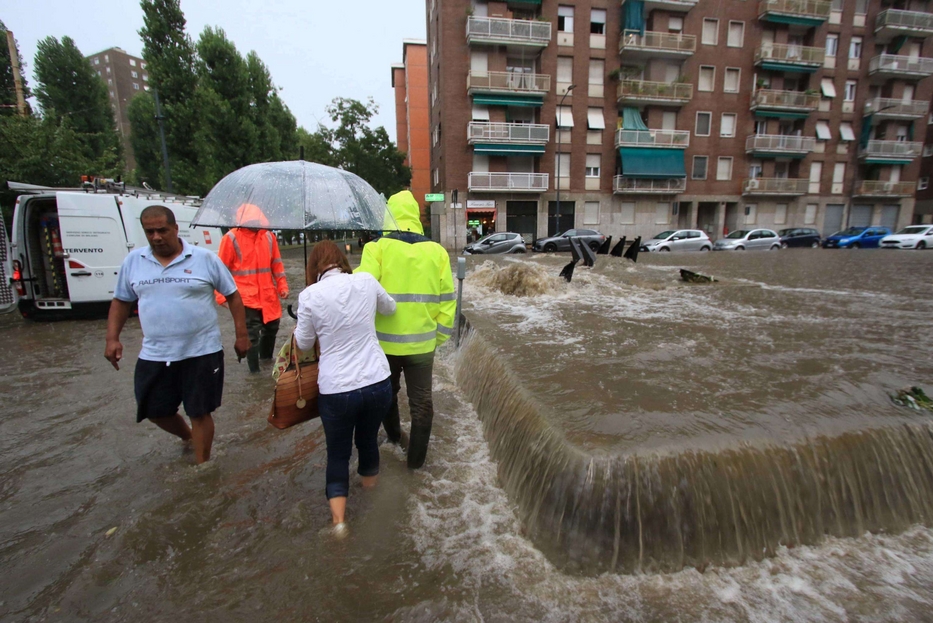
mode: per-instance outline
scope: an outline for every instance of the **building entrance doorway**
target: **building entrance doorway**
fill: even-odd
[[[521,234],[526,244],[530,244],[534,241],[537,231],[537,219],[538,201],[506,201],[506,227],[509,232],[517,233]]]
[[[574,227],[575,213],[575,205],[573,201],[560,201],[560,213],[559,218],[556,218],[557,212],[557,201],[550,201],[548,208],[548,236],[555,236]]]
[[[466,212],[467,226],[468,233],[466,238],[470,241],[474,242],[483,236],[496,232],[496,208],[470,209],[469,207]]]
[[[697,214],[697,228],[703,230],[713,239],[718,238],[721,232],[716,232],[717,218],[717,211],[719,206],[719,202],[699,202]]]

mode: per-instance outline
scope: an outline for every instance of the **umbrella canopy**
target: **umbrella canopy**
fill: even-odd
[[[260,227],[270,229],[379,231],[397,229],[395,222],[387,208],[385,199],[369,184],[353,173],[320,164],[299,160],[248,165],[231,173],[218,182],[205,198],[191,224],[200,226],[245,227],[256,226],[254,218],[244,218],[244,214],[254,215],[259,211],[266,221]]]

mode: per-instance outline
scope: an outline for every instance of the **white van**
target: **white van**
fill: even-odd
[[[152,205],[165,205],[175,214],[180,236],[190,244],[217,252],[222,234],[218,228],[191,228],[190,223],[198,209],[191,199],[182,197],[172,198],[97,191],[61,190],[47,189],[19,196],[15,204],[8,268],[13,296],[23,317],[38,319],[105,316],[113,296],[118,271],[125,256],[133,249],[149,245],[138,217],[145,208]],[[6,299],[0,291],[0,308]]]

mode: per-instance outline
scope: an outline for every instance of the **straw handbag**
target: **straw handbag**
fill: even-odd
[[[277,380],[271,409],[267,421],[276,428],[284,429],[299,423],[318,417],[317,401],[319,393],[318,382],[318,362],[298,362],[297,350],[294,334],[291,335],[291,344],[290,363]],[[319,345],[315,342],[315,355],[319,358]]]

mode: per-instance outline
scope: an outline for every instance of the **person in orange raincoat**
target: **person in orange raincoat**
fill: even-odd
[[[275,340],[282,314],[279,300],[287,297],[289,293],[288,285],[275,234],[268,230],[269,222],[259,207],[251,204],[242,204],[236,214],[238,226],[225,234],[220,243],[218,256],[231,272],[246,309],[246,321],[251,347],[246,356],[250,372],[259,372],[259,359],[271,359],[274,352]],[[217,303],[224,304],[225,300],[220,293],[216,293]]]

